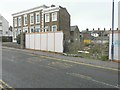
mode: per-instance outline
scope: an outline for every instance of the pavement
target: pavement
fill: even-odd
[[[102,68],[104,66],[100,66],[91,64],[87,64],[86,65],[87,61],[86,59],[86,63],[80,63],[83,61],[77,61],[81,59],[79,58],[69,57],[58,54],[46,52],[35,51],[29,50],[17,49],[5,47],[3,47],[2,50],[2,82],[4,82],[8,85],[16,89],[17,88],[114,88],[114,90],[118,89],[118,73],[117,68],[106,67]],[[111,63],[110,61],[111,65],[117,64],[115,63]],[[105,62],[100,62],[103,63]]]
[[[49,57],[56,58],[62,60],[67,60],[75,62],[84,63],[89,65],[93,65],[103,68],[101,67],[111,69],[116,69],[116,71],[119,67],[119,63],[111,61],[103,61],[99,60],[89,59],[77,57],[66,56],[62,54],[49,52],[45,52],[36,50],[20,49],[16,49],[17,50],[18,50],[31,53],[40,56],[38,55]],[[6,47],[3,46],[3,48],[15,49],[16,48]]]
[[[21,49],[19,48],[21,47],[20,44],[18,44],[15,42],[2,42],[2,46],[10,47],[15,48]]]

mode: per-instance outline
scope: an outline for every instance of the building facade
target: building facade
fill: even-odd
[[[27,34],[38,33],[42,34],[45,33],[52,33],[62,31],[63,33],[63,43],[64,51],[67,51],[67,44],[70,43],[70,15],[66,9],[67,8],[64,8],[60,6],[51,5],[51,6],[42,5],[42,6],[37,7],[26,10],[16,13],[12,14],[13,18],[13,31],[14,29],[13,38],[13,42],[17,42],[16,41],[17,34],[18,35],[22,32],[26,32]]]
[[[15,40],[17,35],[21,33],[20,32],[32,33],[39,32],[37,33],[42,32],[50,32],[63,31],[64,33],[64,37],[65,37],[64,39],[69,42],[70,32],[69,33],[70,27],[70,15],[67,11],[66,8],[64,8],[60,6],[51,5],[51,6],[42,5],[42,6],[37,7],[26,10],[16,13],[12,14],[13,18],[13,27],[14,31],[13,36],[13,42],[16,42],[16,40]]]
[[[9,23],[1,14],[0,17],[0,36],[9,36],[10,35],[9,28]]]

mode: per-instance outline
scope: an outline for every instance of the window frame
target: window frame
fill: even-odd
[[[36,23],[40,23],[40,14],[38,13],[36,13]],[[38,17],[39,15],[39,19]]]
[[[21,26],[22,24],[22,18],[20,16],[18,19],[18,26]]]
[[[24,17],[24,25],[27,25],[28,23],[28,19],[27,15],[25,16]]]
[[[14,18],[14,27],[17,27],[17,18]]]
[[[40,32],[40,28],[38,26],[35,30],[35,32]],[[39,29],[39,30],[38,31],[38,29]]]
[[[53,12],[52,15],[52,21],[57,21],[57,12]]]
[[[44,32],[49,32],[50,30],[50,26],[45,26]],[[47,27],[48,29],[49,30],[46,29]]]
[[[35,31],[34,27],[30,27],[30,31],[30,33],[34,33]],[[33,28],[33,31],[31,31],[32,30]]]
[[[45,22],[50,22],[50,15],[51,14],[47,13],[45,15]]]
[[[56,32],[57,30],[57,25],[52,25],[52,30],[51,28],[52,32]],[[56,30],[53,30],[53,27],[56,27]]]
[[[28,31],[28,27],[23,27],[23,32],[25,32],[28,33],[29,31]],[[26,31],[27,31],[27,32]]]
[[[21,32],[22,31],[21,28],[18,28],[17,32],[18,36]]]
[[[30,24],[34,24],[34,14],[31,14],[30,17]]]

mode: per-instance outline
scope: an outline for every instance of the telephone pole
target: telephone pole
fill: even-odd
[[[112,39],[111,52],[111,60],[114,60],[114,0],[113,0],[112,7]]]

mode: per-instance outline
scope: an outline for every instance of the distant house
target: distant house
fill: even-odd
[[[69,45],[69,50],[72,51],[76,51],[80,49],[80,32],[78,26],[77,25],[75,26],[71,26],[70,33],[70,38],[71,42],[70,40],[71,43]]]
[[[95,32],[91,32],[91,36],[96,37],[100,36],[99,35],[99,34]]]
[[[12,33],[9,29],[9,23],[1,14],[0,16],[0,36],[11,36],[12,34]]]
[[[100,30],[100,28],[97,29],[99,30],[93,30],[95,29],[91,30],[86,29],[88,30],[84,30],[81,32],[82,36],[84,42],[85,41],[86,44],[86,40],[87,41],[95,43],[105,43],[109,41],[109,31],[112,29],[108,30],[105,30],[105,27],[104,30]]]
[[[71,43],[76,43],[80,42],[80,32],[78,26],[77,25],[75,26],[71,26],[70,33]]]
[[[81,41],[87,40],[91,40],[92,39],[91,32],[92,31],[87,30],[83,30],[81,33],[82,38],[83,40]]]

